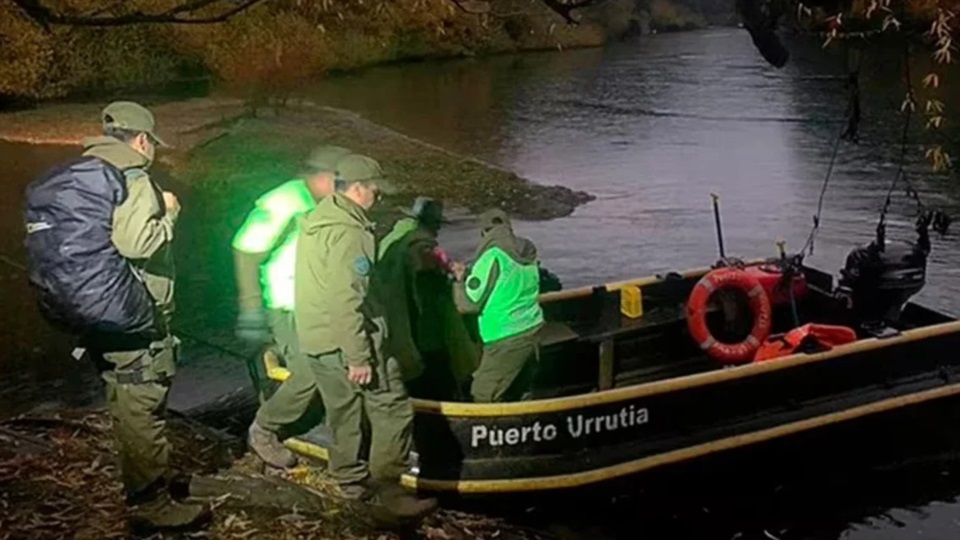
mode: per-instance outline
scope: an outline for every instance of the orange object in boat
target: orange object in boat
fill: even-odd
[[[741,269],[728,267],[713,270],[707,274],[697,283],[688,300],[686,308],[686,317],[690,334],[699,345],[709,356],[726,364],[747,363],[770,334],[772,322],[772,308],[767,294],[755,276]],[[714,338],[707,325],[706,317],[708,304],[713,295],[720,289],[734,289],[747,297],[754,321],[750,334],[740,343],[724,343]]]
[[[820,352],[831,349],[835,346],[853,342],[857,339],[855,331],[849,327],[830,325],[824,325],[810,323],[796,328],[785,334],[775,335],[767,339],[757,351],[753,361],[760,362],[782,357],[801,352]]]

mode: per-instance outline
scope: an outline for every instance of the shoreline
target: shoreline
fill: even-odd
[[[366,119],[358,113],[303,100],[291,101],[281,106],[274,104],[261,108],[254,117],[242,99],[205,97],[151,104],[149,99],[143,101],[156,115],[159,135],[175,148],[160,150],[157,161],[177,182],[202,191],[216,191],[227,183],[258,191],[267,188],[262,179],[294,176],[299,162],[316,144],[338,144],[369,155],[380,162],[389,176],[402,189],[398,199],[405,203],[419,194],[443,200],[448,209],[461,208],[475,214],[497,206],[519,219],[548,220],[566,216],[582,205],[595,199],[591,194],[561,186],[535,183],[506,169],[409,136]],[[99,133],[99,111],[105,104],[84,103],[43,104],[34,109],[0,113],[0,142],[70,146],[81,144],[83,138]]]

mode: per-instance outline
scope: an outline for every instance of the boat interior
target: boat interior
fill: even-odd
[[[730,368],[707,355],[691,337],[686,318],[686,304],[703,271],[683,275],[672,273],[649,280],[638,280],[642,293],[642,316],[633,318],[621,313],[621,290],[631,282],[545,295],[543,305],[547,322],[542,331],[540,361],[533,380],[531,398],[538,399],[576,395],[722,369]],[[911,329],[953,321],[951,317],[909,302],[904,307],[895,323],[869,327],[862,324],[842,299],[834,296],[834,276],[806,266],[800,268],[807,290],[797,298],[772,302],[772,335],[781,334],[806,323],[846,326],[855,330],[859,339],[893,336]],[[728,294],[721,288],[713,296],[707,310],[707,325],[714,337],[721,342],[739,343],[751,332],[753,317],[744,295]]]

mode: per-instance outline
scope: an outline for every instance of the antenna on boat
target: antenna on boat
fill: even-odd
[[[725,260],[725,253],[722,228],[721,224],[719,206],[719,195],[715,193],[711,193],[716,229],[717,234],[720,258]]]

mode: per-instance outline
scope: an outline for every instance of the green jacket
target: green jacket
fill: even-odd
[[[128,197],[114,209],[112,228],[112,240],[121,255],[128,259],[143,279],[156,305],[162,321],[168,326],[174,311],[174,291],[175,267],[171,249],[178,212],[166,209],[163,200],[162,191],[152,180],[147,171],[151,163],[146,157],[118,139],[102,136],[84,140],[84,156],[97,156],[125,173]]]
[[[382,347],[387,330],[383,307],[371,292],[371,279],[376,261],[374,226],[369,220],[364,209],[341,194],[337,193],[324,199],[301,220],[296,256],[295,285],[295,318],[301,349],[308,354],[317,355],[340,350],[346,363],[355,366],[370,365],[382,357]]]
[[[475,261],[463,281],[458,281],[453,291],[458,308],[465,313],[479,313],[478,326],[483,343],[487,344],[518,335],[542,326],[544,321],[542,309],[539,303],[539,268],[536,249],[533,243],[526,239],[515,236],[508,224],[492,228],[485,236],[476,253]]]
[[[407,217],[399,220],[378,246],[378,259],[374,275],[375,287],[382,292],[390,332],[388,342],[389,351],[397,358],[406,380],[414,379],[423,373],[422,352],[441,349],[443,344],[439,331],[439,322],[434,313],[425,310],[435,303],[433,298],[426,297],[437,291],[424,291],[424,280],[429,281],[429,272],[437,274],[439,266],[431,251],[438,245],[434,234],[419,225],[416,219]]]
[[[260,197],[232,241],[240,307],[246,309],[262,307],[292,311],[294,307],[294,277],[297,239],[299,233],[297,219],[315,206],[316,202],[302,179],[292,179],[267,192]]]
[[[393,244],[402,239],[408,234],[415,230],[419,227],[418,221],[412,217],[405,217],[398,220],[387,234],[378,242],[378,259],[382,259],[388,250]]]

